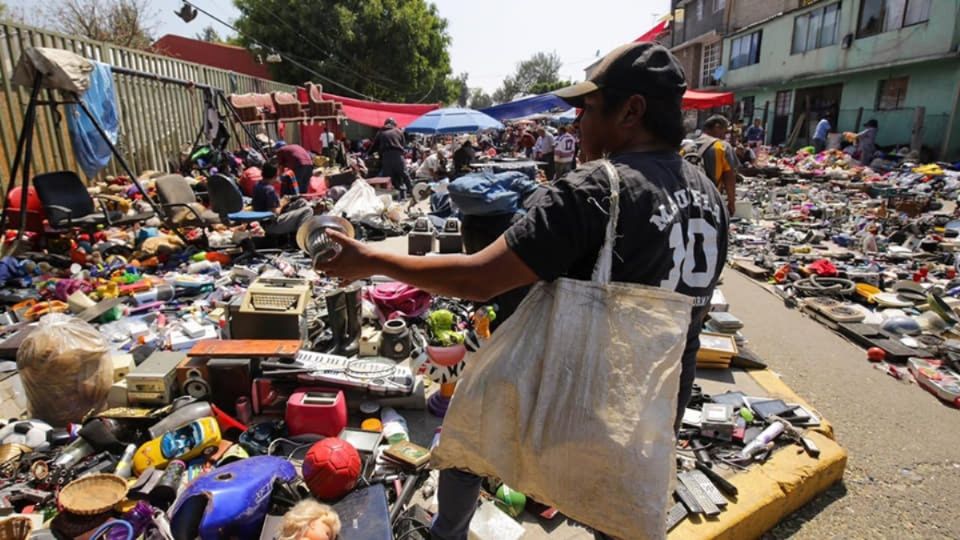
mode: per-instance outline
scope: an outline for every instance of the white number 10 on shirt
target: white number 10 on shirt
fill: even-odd
[[[717,246],[717,231],[715,227],[702,218],[693,218],[688,221],[687,238],[684,237],[681,223],[675,223],[671,229],[669,239],[669,246],[673,253],[671,270],[667,278],[661,282],[660,287],[675,292],[682,277],[683,284],[690,288],[704,288],[709,286],[715,272],[718,257]],[[706,268],[700,272],[696,271],[697,252],[697,235],[703,238],[699,244],[702,258],[706,261]]]

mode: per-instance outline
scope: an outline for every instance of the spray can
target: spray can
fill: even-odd
[[[175,297],[175,288],[168,284],[160,284],[150,290],[133,294],[132,296],[134,303],[138,306],[158,301],[163,302],[171,300]]]
[[[53,462],[53,466],[64,468],[71,468],[85,458],[95,453],[95,449],[82,438],[78,438],[67,447],[64,450]]]
[[[177,495],[180,490],[183,476],[186,470],[186,464],[180,460],[173,460],[168,465],[154,488],[149,495],[150,503],[155,506],[163,510],[167,510],[176,499]]]
[[[753,440],[743,448],[739,455],[744,459],[748,458],[774,440],[783,432],[785,427],[783,423],[779,421],[775,421],[765,429]]]
[[[137,447],[133,444],[126,445],[126,447],[124,452],[115,469],[115,474],[123,478],[129,478],[132,473],[132,460]]]

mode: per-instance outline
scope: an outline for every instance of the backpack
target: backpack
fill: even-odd
[[[708,137],[708,140],[698,146],[696,143],[692,142],[686,145],[682,150],[682,154],[684,159],[699,168],[706,173],[705,166],[705,153],[710,150],[718,139],[712,137]]]

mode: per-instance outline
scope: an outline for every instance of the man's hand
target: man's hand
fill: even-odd
[[[325,234],[340,246],[340,252],[333,260],[317,264],[315,269],[324,272],[331,277],[339,278],[346,282],[350,282],[367,278],[377,273],[376,264],[376,259],[372,256],[372,252],[368,246],[335,230],[328,229]]]

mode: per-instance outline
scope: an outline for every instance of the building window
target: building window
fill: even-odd
[[[790,114],[792,98],[792,92],[788,90],[786,91],[778,91],[775,100],[775,114],[778,116],[787,116]]]
[[[840,3],[835,3],[795,17],[791,54],[796,54],[835,44],[837,40],[839,12]]]
[[[704,0],[697,0],[696,7],[696,12],[697,20],[700,21],[703,19],[703,8]]]
[[[898,77],[879,81],[875,109],[880,110],[888,110],[899,109],[904,106],[909,78],[907,77]]]
[[[731,43],[730,66],[731,70],[750,65],[759,63],[761,40],[762,31],[757,31],[752,33],[735,38]]]
[[[713,75],[716,68],[720,66],[721,60],[721,42],[717,42],[713,44],[704,46],[702,50],[701,74],[700,83],[701,87],[713,86],[717,83]]]
[[[752,96],[742,98],[742,118],[753,118],[754,114],[755,102],[755,98],[756,97]]]
[[[713,10],[715,13],[723,10],[725,7],[726,0],[713,0]]]
[[[858,38],[866,37],[927,21],[931,10],[932,0],[863,0],[861,6],[857,34]]]

